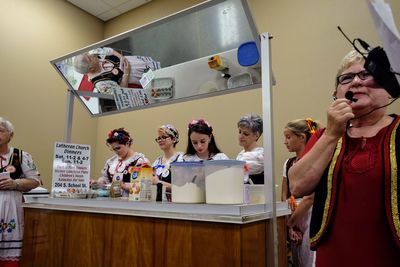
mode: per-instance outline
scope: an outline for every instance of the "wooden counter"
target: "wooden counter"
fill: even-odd
[[[75,211],[58,209],[54,205],[50,208],[25,203],[25,233],[23,246],[21,266],[61,267],[65,266],[81,267],[122,266],[197,266],[202,267],[225,266],[266,266],[266,262],[273,257],[268,254],[267,242],[273,236],[269,234],[271,219],[262,219],[247,223],[232,223],[136,216],[132,215],[98,213],[94,211]],[[277,217],[278,227],[279,253],[279,266],[287,266],[286,257],[286,237],[285,216]]]

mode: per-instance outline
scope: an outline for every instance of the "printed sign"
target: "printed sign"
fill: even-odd
[[[89,189],[90,169],[90,146],[88,145],[66,143],[56,142],[54,149],[53,169],[52,184],[52,192],[62,192],[68,189],[73,188],[79,191]]]
[[[149,100],[147,95],[144,91],[143,89],[118,88],[115,88],[113,91],[114,99],[118,110],[129,108],[132,108],[137,106],[141,106],[149,104]]]
[[[147,69],[149,70],[143,74],[141,79],[139,81],[142,86],[142,88],[147,89],[147,88],[151,83],[151,82],[155,77],[154,73],[151,69]]]

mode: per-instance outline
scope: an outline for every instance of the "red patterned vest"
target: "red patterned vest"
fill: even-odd
[[[388,127],[383,140],[383,153],[384,185],[385,191],[384,196],[387,219],[394,238],[400,249],[400,220],[399,216],[400,202],[400,120],[400,116],[392,115],[395,119]],[[310,225],[310,236],[311,248],[315,250],[326,232],[331,222],[335,207],[336,199],[338,188],[338,176],[340,171],[346,145],[345,139],[343,136],[338,142],[332,159],[325,171],[318,185],[315,190],[315,194],[313,208],[312,217]]]

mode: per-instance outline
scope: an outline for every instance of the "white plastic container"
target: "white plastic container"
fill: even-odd
[[[172,187],[171,191],[172,197],[172,202],[177,203],[205,203],[205,187],[204,166],[202,162],[175,162],[171,164],[171,181]]]
[[[265,199],[264,186],[263,184],[253,185],[246,184],[245,186],[247,189],[247,200],[245,200],[245,203],[248,204],[265,204]],[[245,197],[246,199],[246,194]]]
[[[206,198],[206,203],[211,204],[243,204],[244,200],[244,186],[243,182],[244,174],[244,161],[232,160],[212,160],[204,162],[205,170]]]

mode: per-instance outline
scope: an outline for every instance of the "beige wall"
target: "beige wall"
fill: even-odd
[[[0,67],[2,84],[0,115],[10,119],[15,125],[17,131],[13,144],[32,153],[43,175],[46,188],[50,187],[54,141],[62,140],[64,131],[66,103],[66,86],[49,63],[50,59],[56,58],[103,39],[128,30],[201,2],[200,0],[155,0],[137,9],[105,23],[61,0],[13,0],[2,4],[5,11],[0,18],[2,42],[0,51],[3,62]],[[372,45],[379,45],[380,41],[373,25],[364,0],[323,0],[319,1],[311,0],[296,1],[286,0],[248,0],[260,32],[271,32],[274,36],[272,43],[272,64],[278,84],[273,88],[273,109],[275,148],[275,171],[277,179],[280,184],[283,161],[290,156],[282,143],[282,129],[287,121],[297,118],[310,116],[325,123],[325,111],[330,102],[334,76],[337,64],[343,55],[351,48],[335,27],[340,24],[349,36],[363,38]],[[168,122],[177,125],[182,137],[177,149],[185,151],[187,122],[194,118],[206,118],[213,124],[218,146],[233,159],[238,152],[236,122],[240,116],[249,112],[261,113],[261,90],[250,91],[116,115],[92,119],[76,100],[72,138],[72,142],[90,144],[93,151],[92,177],[98,176],[105,160],[111,153],[105,146],[105,136],[110,129],[123,126],[135,136],[134,150],[144,152],[152,161],[160,152],[154,140],[157,126]],[[389,0],[400,28],[400,3],[395,0]],[[389,110],[398,112],[400,103],[396,103]]]
[[[2,1],[2,14],[0,18],[1,53],[2,64],[0,64],[1,82],[1,92],[0,115],[8,119],[14,124],[16,131],[12,145],[30,152],[33,156],[41,172],[46,189],[51,187],[51,180],[53,149],[54,142],[63,140],[66,111],[66,85],[48,61],[97,41],[103,39],[103,22],[81,11],[75,7],[62,0],[42,0],[38,1],[22,0],[14,0],[12,1]],[[73,130],[73,138],[74,142],[89,144],[96,149],[96,128],[97,120],[90,117],[80,104],[76,103]]]
[[[288,121],[298,118],[311,117],[325,124],[325,111],[332,100],[331,94],[337,66],[343,55],[352,49],[336,28],[339,24],[351,38],[361,37],[374,46],[381,45],[364,0],[338,0],[334,1],[326,0],[317,1],[313,0],[294,1],[290,0],[249,0],[250,4],[259,32],[269,32],[273,34],[272,49],[272,64],[277,83],[273,90],[273,107],[275,158],[275,172],[278,184],[281,183],[283,161],[290,156],[283,144],[282,130]],[[187,122],[195,118],[207,118],[214,127],[217,142],[221,149],[233,159],[241,149],[237,143],[236,121],[240,116],[249,112],[261,113],[261,89],[250,91],[134,112],[100,118],[98,125],[98,155],[95,169],[99,170],[110,153],[104,145],[105,133],[115,127],[125,126],[135,137],[134,149],[145,153],[152,161],[160,152],[154,140],[157,126],[168,122],[177,125],[182,137],[177,149],[184,150],[187,142],[186,131]],[[105,33],[107,37],[159,18],[186,6],[187,1],[168,1],[156,0],[136,10],[131,11],[107,23],[105,27]],[[399,12],[400,5],[399,1],[391,0],[390,2],[400,28]],[[399,110],[400,103],[396,103],[389,109],[393,112]]]
[[[333,1],[327,0],[316,1],[312,0],[295,1],[287,0],[250,0],[252,10],[260,32],[270,31],[274,36],[272,43],[272,64],[277,81],[277,85],[273,91],[273,110],[275,145],[275,171],[277,179],[282,176],[282,167],[284,160],[290,156],[283,144],[283,128],[288,121],[298,118],[312,117],[326,125],[326,112],[328,105],[332,102],[331,94],[334,89],[334,79],[339,61],[352,48],[336,28],[339,24],[350,38],[362,38],[373,46],[382,45],[376,31],[365,0],[337,0]],[[386,1],[390,3],[399,29],[400,27],[400,2],[394,0]],[[400,101],[390,106],[389,111],[399,113]]]

